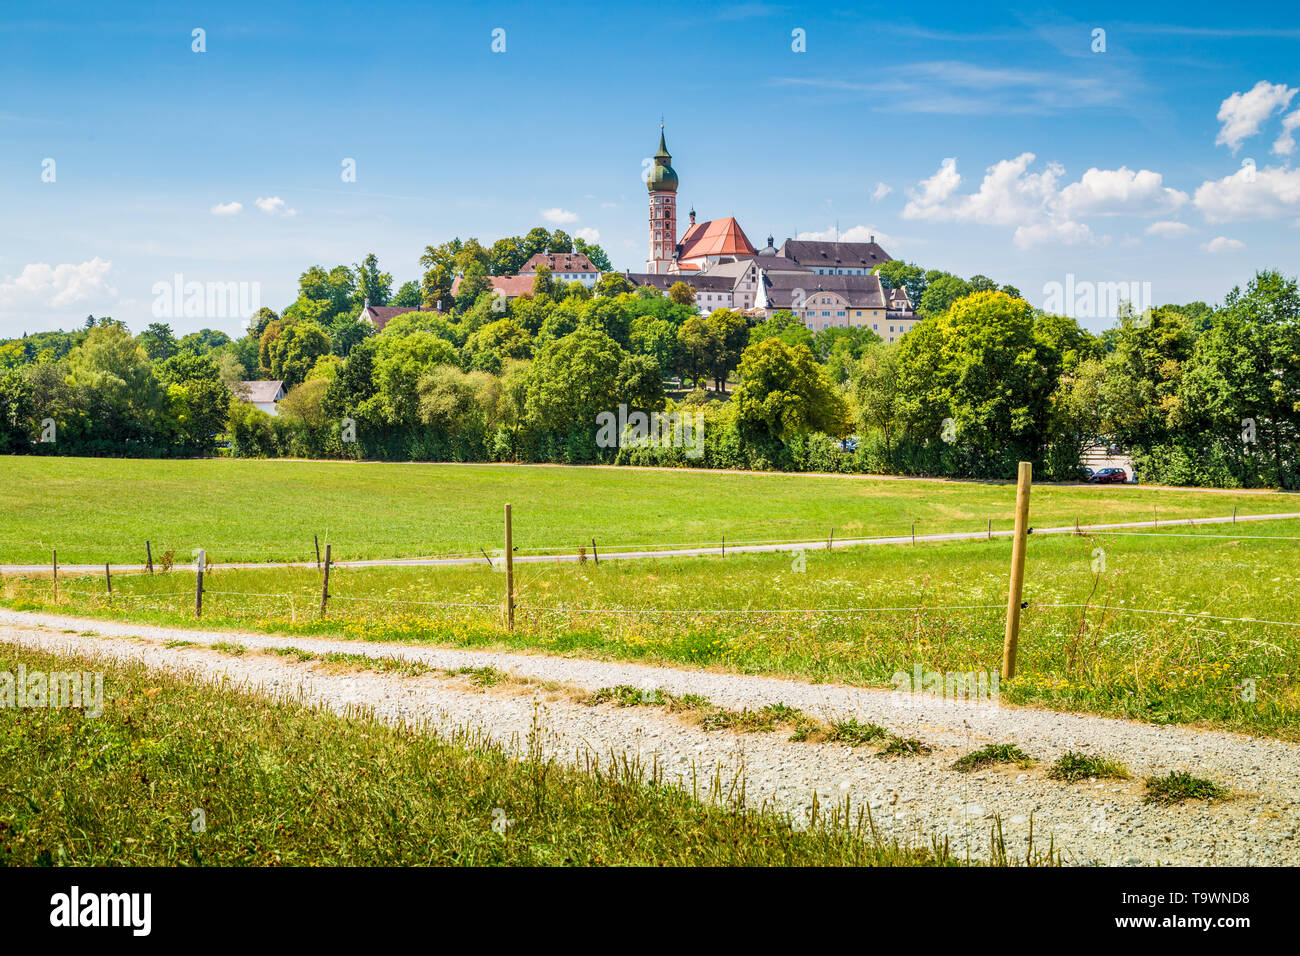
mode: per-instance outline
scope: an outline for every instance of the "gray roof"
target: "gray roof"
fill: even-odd
[[[813,270],[783,256],[755,256],[737,257],[736,261],[712,264],[706,272],[711,275],[728,275],[739,278],[753,263],[767,272],[789,272],[809,274]]]
[[[849,307],[867,309],[884,309],[886,305],[885,294],[877,275],[806,275],[778,273],[766,276],[766,292],[770,308],[778,309],[795,308],[796,292],[802,292],[803,296],[810,299],[819,291],[834,293],[846,299]]]
[[[272,403],[283,397],[283,380],[261,380],[259,381],[247,381],[238,383],[238,390],[246,401],[255,404],[267,404]]]
[[[801,240],[787,239],[780,250],[780,255],[790,258],[805,266],[812,267],[830,267],[873,268],[892,259],[875,241],[865,243]]]
[[[735,284],[735,277],[715,274],[709,273],[686,273],[652,274],[624,273],[624,278],[636,286],[648,286],[664,292],[677,282],[682,282],[700,292],[731,292]]]

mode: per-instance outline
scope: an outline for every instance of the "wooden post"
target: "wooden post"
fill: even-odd
[[[328,589],[329,583],[329,578],[332,556],[332,545],[327,542],[324,566],[324,574],[322,587],[320,611],[321,618],[325,618],[327,602],[329,595]]]
[[[316,557],[316,561],[318,570],[321,570],[321,559],[318,535],[314,535],[314,541]],[[327,543],[327,553],[330,546]]]
[[[53,600],[56,605],[58,602],[58,572],[57,549],[53,549],[52,553],[53,575]]]
[[[598,566],[599,562],[595,539],[594,540],[594,536],[591,541],[594,563]]]
[[[1015,671],[1023,592],[1023,581],[1027,542],[1030,495],[1032,480],[1032,464],[1028,462],[1019,462],[1015,518],[1015,528],[1009,588],[1001,679],[1008,680],[1014,677]]]
[[[495,566],[490,557],[483,548],[480,548],[480,551],[489,565],[489,567],[495,570]]]
[[[832,525],[829,535],[827,547],[828,551],[833,549],[833,536],[834,530]]]
[[[196,618],[201,618],[202,609],[203,580],[205,565],[205,553],[201,548],[198,552],[196,562],[196,581],[195,610]]]
[[[1078,536],[1080,535],[1080,526],[1078,517],[1076,515],[1075,531],[1075,535]]]
[[[915,520],[912,523],[911,535],[912,539],[912,543],[914,546],[916,542],[915,527]]]
[[[153,574],[153,567],[151,551],[151,544],[149,540],[146,540],[146,564],[148,573]]]
[[[1234,505],[1233,518],[1233,523],[1235,526],[1237,515],[1237,507],[1238,506]]]
[[[721,556],[725,558],[725,532],[722,536],[721,547]]]
[[[988,533],[987,538],[991,543],[991,518],[988,518]]]
[[[105,574],[107,593],[111,600],[112,592],[111,576],[109,564],[105,563]]]
[[[505,551],[506,579],[506,613],[508,630],[513,630],[514,624],[513,564],[512,526],[511,517],[511,504],[505,503],[504,510]]]

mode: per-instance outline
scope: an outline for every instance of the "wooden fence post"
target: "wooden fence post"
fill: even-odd
[[[111,600],[112,590],[110,567],[107,562],[105,565],[105,574],[107,593]]]
[[[827,547],[828,551],[833,549],[833,540],[834,530],[832,525],[829,535]]]
[[[598,566],[599,562],[598,554],[596,544],[594,537],[591,540],[594,563]]]
[[[154,572],[151,551],[151,542],[146,539],[146,565],[148,573],[153,574]]]
[[[511,518],[511,504],[505,503],[504,510],[505,553],[506,579],[506,609],[508,630],[513,630],[514,626],[513,560],[512,529]]]
[[[912,543],[914,546],[916,542],[915,523],[915,519],[912,523],[911,534],[912,539]]]
[[[1023,581],[1028,529],[1028,518],[1032,477],[1032,464],[1028,462],[1019,462],[1015,518],[1015,527],[1009,588],[1001,679],[1008,680],[1014,677],[1015,673],[1023,592]]]
[[[725,534],[726,533],[722,534],[721,547],[721,556],[725,558]]]
[[[316,557],[316,561],[318,570],[321,570],[321,559],[318,535],[314,535],[314,541]],[[327,553],[330,546],[327,543]]]
[[[988,541],[991,541],[991,516],[988,520]]]
[[[58,602],[58,572],[57,549],[52,549],[53,581],[53,600],[56,605]]]
[[[199,548],[196,559],[196,579],[195,610],[196,618],[201,618],[202,608],[203,581],[206,559],[205,551]]]
[[[324,574],[322,587],[320,611],[321,618],[325,618],[328,596],[329,579],[332,555],[331,553],[332,545],[327,543],[325,556],[324,569]]]

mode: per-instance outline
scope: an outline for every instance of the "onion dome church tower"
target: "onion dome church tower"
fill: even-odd
[[[676,194],[678,187],[678,177],[671,165],[671,155],[667,152],[662,123],[659,150],[654,157],[654,164],[646,173],[646,183],[649,193],[649,257],[647,261],[647,272],[655,274],[667,274],[675,260],[677,239],[676,214]]]

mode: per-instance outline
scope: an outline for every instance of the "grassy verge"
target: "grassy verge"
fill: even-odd
[[[0,671],[105,670],[103,715],[93,719],[71,709],[0,708],[0,864],[13,865],[840,865],[949,865],[961,862],[943,847],[909,847],[876,838],[867,818],[846,805],[820,815],[814,825],[798,828],[782,815],[732,806],[720,787],[694,796],[665,782],[655,770],[627,758],[572,769],[540,756],[540,729],[529,741],[528,754],[513,756],[479,738],[442,739],[415,730],[390,728],[360,714],[342,715],[182,681],[137,665],[111,664],[0,645]],[[994,861],[1008,863],[1005,847],[991,836]]]
[[[63,564],[143,563],[145,540],[151,541],[156,562],[168,552],[187,562],[194,548],[205,548],[212,562],[314,560],[313,535],[332,542],[336,558],[407,557],[500,548],[502,504],[513,504],[514,543],[524,555],[539,549],[587,547],[594,536],[602,552],[624,547],[770,540],[824,540],[833,530],[836,537],[908,534],[914,520],[919,533],[1012,528],[1014,487],[992,482],[945,483],[848,477],[498,465],[409,464],[225,460],[169,461],[0,456],[0,480],[8,507],[0,510],[0,563],[46,562],[55,547]],[[1033,490],[1033,520],[1038,526],[1231,514],[1237,504],[1243,514],[1300,511],[1296,497],[1269,493],[1233,495],[1205,491],[1043,484]]]
[[[790,554],[742,554],[726,557],[518,566],[516,630],[507,632],[499,612],[505,576],[482,567],[335,569],[328,618],[319,616],[320,579],[315,569],[215,570],[207,576],[202,627],[478,648],[527,649],[556,654],[696,666],[888,687],[898,671],[985,672],[999,669],[1009,543],[998,541],[806,552],[799,572]],[[1300,740],[1300,629],[1263,622],[1298,620],[1294,590],[1300,521],[1262,525],[1184,529],[1175,535],[1030,538],[1018,676],[999,687],[1001,701],[1170,723],[1204,725]],[[49,577],[0,580],[0,604],[10,607],[193,628],[193,574],[115,576],[111,602],[101,577],[62,578],[59,604],[53,604]],[[869,613],[840,611],[836,608],[887,608]],[[788,613],[791,608],[832,609],[813,613]]]

